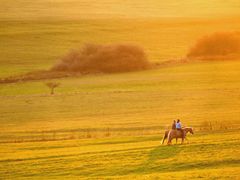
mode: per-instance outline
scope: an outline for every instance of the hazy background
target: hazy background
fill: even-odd
[[[221,31],[235,31],[240,29],[239,16],[240,18],[240,7],[237,0],[223,1],[211,0],[207,1],[195,0],[197,1],[186,0],[179,2],[173,0],[167,1],[152,0],[150,1],[128,1],[106,0],[102,1],[52,0],[38,0],[34,1],[10,0],[1,0],[0,15],[0,77],[5,77],[11,75],[19,74],[35,70],[50,68],[58,59],[66,54],[71,49],[81,47],[83,43],[133,43],[141,45],[146,51],[151,61],[163,61],[174,58],[181,58],[185,56],[190,46],[194,44],[198,38],[206,34]]]
[[[96,0],[68,0],[70,1],[62,0],[34,0],[36,1],[28,0],[1,0],[0,15],[1,19],[10,19],[14,20],[19,19],[31,20],[48,19],[46,20],[57,19],[72,20],[82,18],[108,18],[112,17],[125,18],[144,18],[175,17],[205,17],[209,18],[218,17],[225,17],[240,16],[240,6],[238,0],[230,0],[226,1],[220,0],[185,0],[181,1],[171,0],[166,1],[164,0],[147,0],[149,1],[141,0],[104,0],[100,1]]]

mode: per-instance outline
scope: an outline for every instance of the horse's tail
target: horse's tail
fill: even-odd
[[[164,142],[167,137],[168,133],[166,132],[165,131],[161,144],[164,144]]]
[[[171,144],[172,136],[172,132],[171,129],[167,135],[168,140],[168,144]]]

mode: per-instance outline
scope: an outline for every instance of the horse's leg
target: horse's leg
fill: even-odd
[[[164,135],[162,141],[161,145],[162,143],[163,145],[166,138],[167,138],[166,135]]]
[[[184,142],[184,138],[182,138],[182,140],[181,144],[185,143]]]
[[[183,129],[181,129],[182,142],[180,143],[183,144],[184,142],[185,134]]]
[[[171,144],[172,139],[169,137],[168,138],[168,145],[172,145]]]
[[[168,141],[168,145],[171,145],[171,141]]]
[[[162,140],[162,143],[161,144],[163,145],[165,140],[165,136]]]
[[[176,138],[176,145],[178,141],[178,138]]]
[[[168,145],[170,145],[173,138],[172,135],[172,134],[170,130],[168,134],[167,133]]]

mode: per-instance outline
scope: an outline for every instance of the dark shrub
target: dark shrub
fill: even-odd
[[[235,59],[240,57],[240,34],[238,33],[216,33],[211,35],[205,36],[197,41],[197,43],[192,47],[187,55],[188,58],[194,58],[211,60],[226,59]]]
[[[111,45],[107,45],[86,44],[82,48],[78,50],[74,50],[70,52],[60,60],[60,62],[53,67],[52,70],[59,71],[77,72],[88,73],[97,73],[95,72],[111,73],[120,72],[135,71],[147,69],[151,66],[150,65],[142,48],[134,45],[124,44]]]

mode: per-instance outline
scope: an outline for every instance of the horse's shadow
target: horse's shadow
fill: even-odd
[[[147,162],[154,162],[156,160],[162,159],[166,159],[170,157],[172,157],[178,154],[181,150],[180,145],[177,145],[173,146],[158,146],[151,151],[150,151]]]
[[[149,152],[149,154],[147,160],[137,167],[136,171],[140,173],[148,172],[146,173],[153,172],[158,172],[166,170],[170,168],[171,167],[166,166],[166,164],[160,164],[162,163],[157,161],[159,161],[173,157],[175,157],[180,153],[182,149],[180,145],[177,145],[173,146],[158,146]]]

